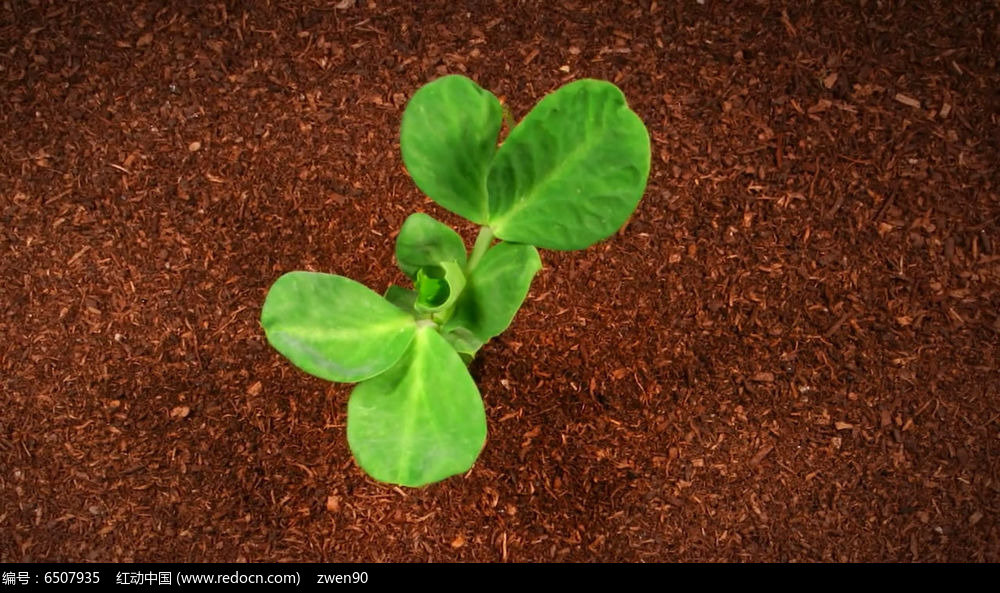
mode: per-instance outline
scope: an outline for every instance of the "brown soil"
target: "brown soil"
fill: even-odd
[[[111,3],[5,0],[0,18],[0,560],[273,561],[387,560],[402,561],[1000,561],[1000,188],[998,148],[1000,9],[996,2],[737,2],[358,2],[141,3],[132,11]],[[545,267],[511,330],[485,348],[475,369],[488,409],[490,437],[483,455],[470,473],[418,491],[387,487],[368,480],[352,462],[344,435],[347,386],[326,383],[298,371],[266,344],[257,319],[267,286],[284,271],[308,269],[344,274],[380,290],[403,279],[392,259],[395,232],[409,212],[425,210],[472,236],[475,230],[423,198],[401,167],[397,133],[404,101],[422,84],[443,73],[465,73],[507,100],[518,115],[565,81],[590,76],[616,81],[651,130],[654,161],[647,195],[624,232],[582,253],[543,252]]]

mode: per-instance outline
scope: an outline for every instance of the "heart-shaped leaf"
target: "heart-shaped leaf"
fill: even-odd
[[[486,440],[486,418],[482,399],[474,382],[458,354],[432,325],[421,325],[408,351],[392,369],[356,386],[348,401],[347,438],[354,457],[363,470],[379,481],[413,487],[419,487],[466,471],[473,465]]]
[[[621,91],[610,82],[584,79],[566,85],[542,99],[520,124],[514,128],[494,157],[487,180],[489,199],[489,225],[499,239],[559,250],[582,249],[608,237],[621,227],[636,207],[645,189],[650,166],[650,146],[648,133],[641,119],[629,108]]]
[[[416,322],[412,317],[363,285],[345,277],[319,273],[296,271],[281,276],[270,288],[262,309],[261,322],[270,344],[298,367],[308,373],[330,381],[357,382],[374,376],[393,366],[405,352],[415,334]]]
[[[464,76],[452,75],[437,79],[421,87],[408,102],[402,118],[400,140],[403,162],[417,186],[441,206],[473,222],[484,224],[488,218],[486,176],[494,154],[502,118],[501,104],[495,96]]]
[[[466,263],[466,250],[463,240],[453,229],[424,213],[414,213],[407,218],[400,230],[396,244],[396,256],[399,267],[411,280],[416,280],[417,271],[422,267],[438,264],[440,262],[453,261],[464,267]]]

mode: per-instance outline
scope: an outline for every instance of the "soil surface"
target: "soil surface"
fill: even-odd
[[[727,2],[385,2],[85,2],[4,0],[0,19],[0,561],[1000,561],[1000,132],[1000,6],[993,1]],[[621,233],[583,252],[542,252],[544,267],[512,329],[483,349],[474,370],[487,406],[490,440],[471,472],[420,490],[387,487],[368,479],[352,462],[343,428],[349,387],[303,375],[267,345],[257,319],[267,288],[283,272],[306,269],[347,275],[379,291],[404,279],[393,262],[394,237],[407,214],[422,210],[455,226],[470,242],[476,230],[422,196],[402,168],[397,135],[404,102],[422,84],[445,73],[464,73],[505,99],[517,117],[564,82],[590,76],[616,82],[652,133],[653,167],[644,201]]]

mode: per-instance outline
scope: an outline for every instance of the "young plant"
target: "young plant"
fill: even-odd
[[[423,212],[410,215],[398,234],[395,253],[398,266],[413,283],[413,289],[390,285],[383,298],[356,281],[337,275],[299,271],[284,274],[272,285],[262,309],[261,322],[271,345],[303,371],[330,381],[357,383],[347,405],[347,438],[356,462],[378,481],[418,487],[471,469],[484,445],[487,431],[483,400],[466,366],[485,343],[505,330],[523,302],[541,262],[536,248],[580,250],[609,237],[626,222],[644,193],[650,166],[650,142],[644,123],[627,105],[621,90],[609,82],[587,79],[572,82],[543,98],[497,147],[504,110],[498,98],[466,77],[452,75],[432,81],[414,93],[402,117],[400,140],[403,162],[417,186],[442,207],[482,226],[470,254],[457,232]]]

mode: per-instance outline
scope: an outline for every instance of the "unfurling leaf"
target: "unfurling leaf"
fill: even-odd
[[[442,323],[451,316],[454,303],[459,299],[466,285],[466,280],[462,269],[456,262],[449,261],[420,268],[415,282],[417,298],[414,308],[415,312],[435,314],[434,319]]]

